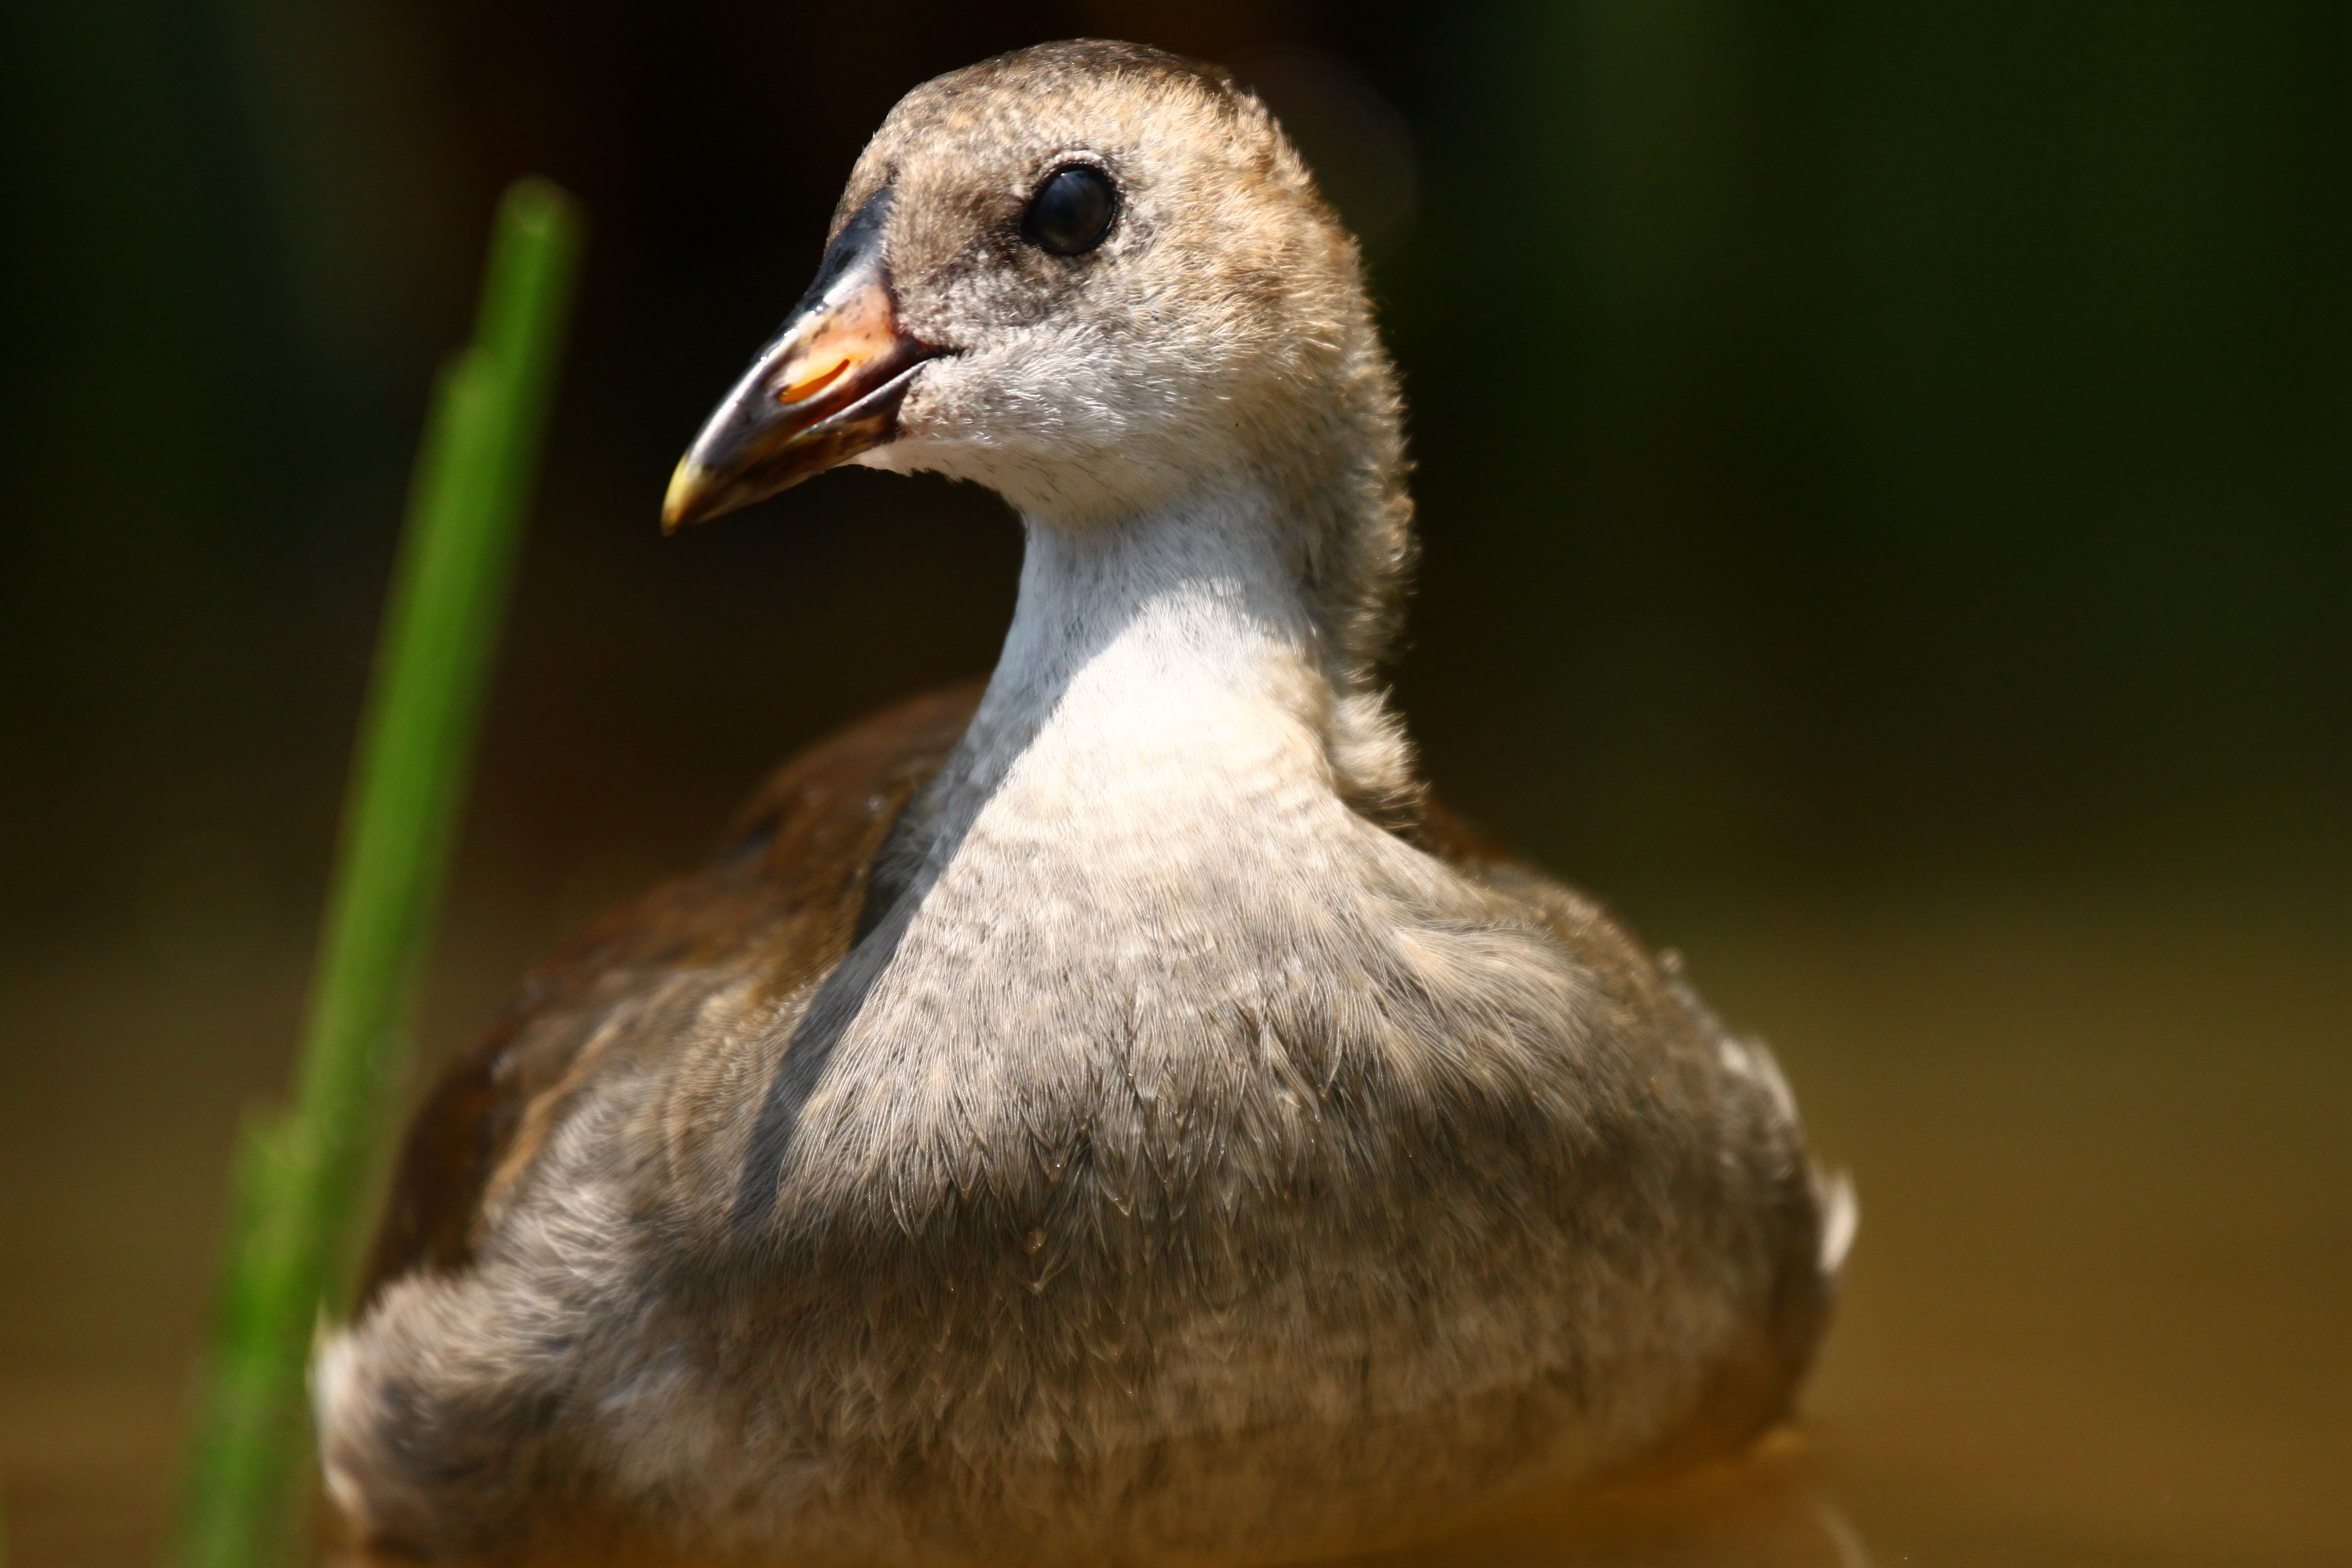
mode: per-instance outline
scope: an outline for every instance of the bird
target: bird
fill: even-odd
[[[667,529],[747,506],[841,464],[977,482],[1003,498],[1026,535],[1015,610],[988,680],[917,698],[816,744],[772,775],[712,863],[592,926],[431,1089],[410,1126],[354,1313],[316,1352],[313,1401],[325,1485],[361,1542],[425,1561],[1226,1563],[1287,1560],[1410,1539],[1509,1500],[1738,1452],[1787,1416],[1827,1324],[1854,1214],[1850,1187],[1815,1167],[1782,1073],[1596,901],[1501,852],[1433,798],[1383,679],[1415,550],[1399,379],[1379,333],[1358,247],[1268,108],[1225,71],[1138,45],[1080,39],[1008,53],[917,86],[890,111],[850,173],[814,282],[692,442],[663,503]]]

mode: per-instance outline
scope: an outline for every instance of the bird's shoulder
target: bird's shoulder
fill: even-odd
[[[617,1052],[654,1052],[676,1032],[663,1027],[663,1014],[690,1008],[718,987],[751,984],[770,994],[785,994],[821,976],[846,952],[857,931],[879,850],[912,795],[938,772],[971,720],[981,689],[971,681],[904,701],[811,746],[776,769],[741,813],[716,860],[606,915],[529,978],[499,1023],[443,1069],[411,1121],[360,1291],[362,1308],[393,1281],[415,1272],[454,1273],[469,1264],[490,1211],[506,1187],[528,1165],[576,1089]]]

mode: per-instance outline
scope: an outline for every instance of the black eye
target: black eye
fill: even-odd
[[[1100,171],[1088,165],[1069,165],[1050,174],[1033,196],[1024,225],[1025,236],[1046,250],[1060,256],[1074,256],[1091,250],[1102,241],[1117,212],[1117,197],[1108,178]]]

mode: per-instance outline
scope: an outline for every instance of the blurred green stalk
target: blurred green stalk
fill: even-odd
[[[499,210],[473,342],[443,369],[425,430],[357,747],[291,1109],[248,1123],[236,1163],[231,1234],[193,1446],[178,1561],[185,1568],[270,1568],[293,1561],[311,1492],[306,1373],[316,1327],[344,1289],[361,1204],[374,1176],[408,1055],[410,1013],[445,883],[476,735],[552,392],[581,244],[574,204],[551,184],[526,179],[509,189]]]

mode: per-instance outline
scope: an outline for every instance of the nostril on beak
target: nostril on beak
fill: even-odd
[[[781,405],[801,402],[815,395],[840,377],[848,367],[849,360],[844,358],[836,361],[829,369],[803,379],[778,391],[774,400]]]

